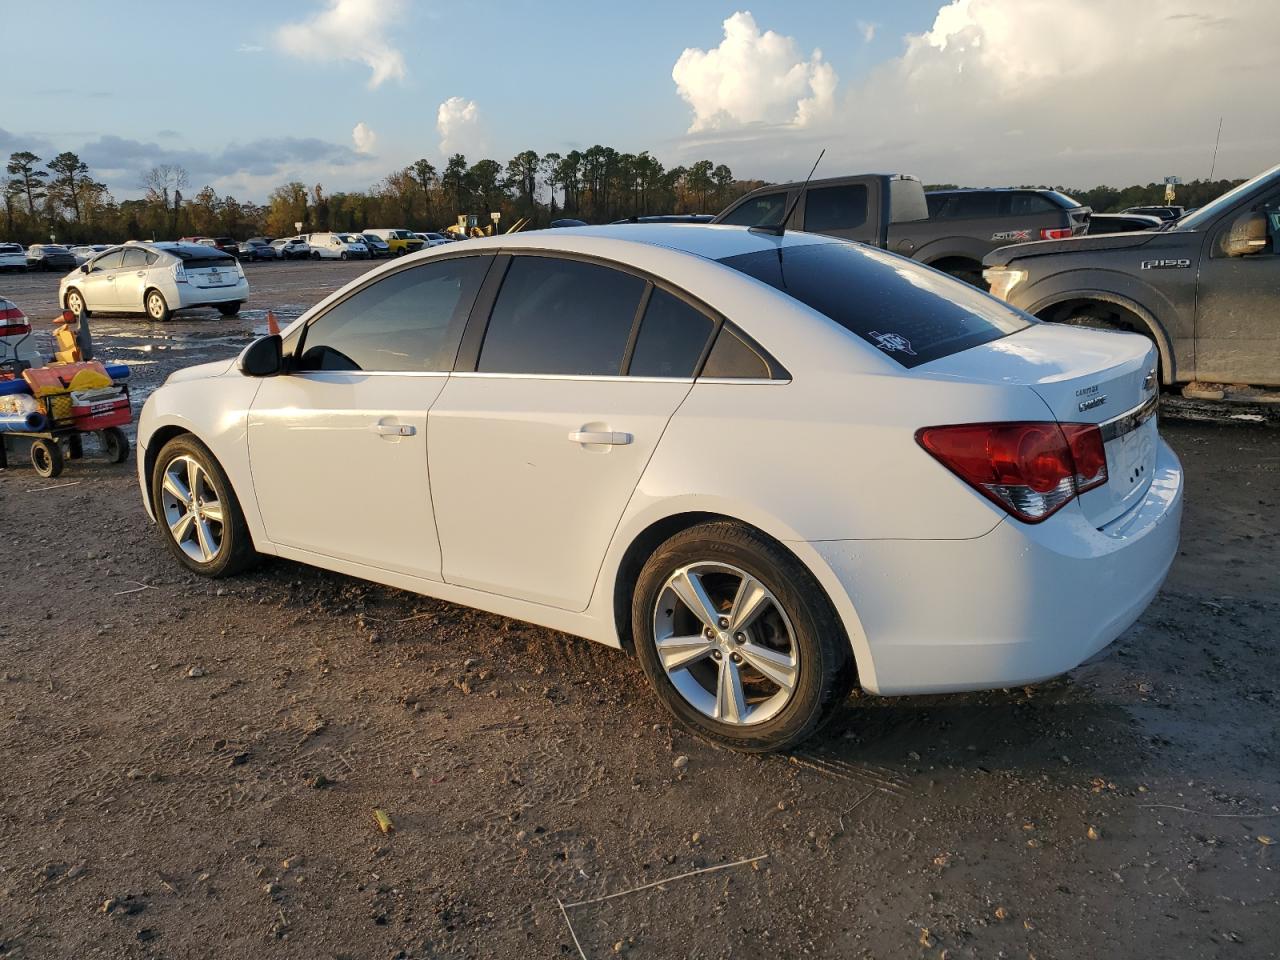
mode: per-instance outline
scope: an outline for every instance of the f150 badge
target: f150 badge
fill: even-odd
[[[887,352],[903,352],[912,356],[916,355],[908,338],[896,333],[882,333],[875,331],[870,331],[868,335],[877,347]]]
[[[1188,258],[1177,258],[1175,259],[1161,259],[1145,260],[1141,262],[1141,269],[1145,270],[1154,269],[1167,269],[1190,268],[1192,261]]]
[[[1021,230],[1015,230],[993,233],[992,238],[993,241],[1007,241],[1018,242],[1031,240],[1031,233],[1030,229],[1025,229]]]

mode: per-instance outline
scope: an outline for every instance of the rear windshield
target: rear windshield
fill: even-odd
[[[726,258],[720,262],[780,290],[846,328],[908,369],[998,339],[1030,326],[1029,318],[977,289],[910,260],[855,243],[826,243],[787,247]]]

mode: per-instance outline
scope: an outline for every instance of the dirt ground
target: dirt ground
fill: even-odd
[[[0,487],[0,957],[578,958],[933,957],[1277,957],[1280,945],[1280,430],[1263,426],[1165,422],[1161,427],[1184,461],[1189,481],[1182,551],[1164,591],[1103,660],[1039,688],[908,700],[853,697],[824,736],[792,755],[752,759],[717,750],[673,727],[649,693],[634,659],[583,640],[283,561],[217,584],[190,577],[168,558],[139,505],[133,463],[73,462],[59,479],[42,481],[16,456]],[[133,363],[139,399],[176,367],[231,354],[264,327],[267,306],[287,319],[365,267],[303,263],[247,267],[255,297],[240,319],[193,312],[165,325],[102,318],[94,327],[101,355]],[[0,290],[38,319],[53,313],[53,277],[0,277]],[[755,857],[764,860],[681,878],[681,874]],[[373,810],[386,811],[395,831],[381,834]]]

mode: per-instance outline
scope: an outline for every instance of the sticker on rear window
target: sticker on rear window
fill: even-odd
[[[875,331],[870,331],[868,335],[877,347],[887,352],[903,352],[912,356],[916,355],[912,348],[910,340],[896,333],[882,333]]]

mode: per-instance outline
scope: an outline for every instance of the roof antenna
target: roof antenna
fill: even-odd
[[[801,187],[797,192],[795,197],[787,207],[784,216],[778,224],[769,226],[758,226],[751,229],[772,234],[781,237],[785,232],[785,226],[799,201],[825,153],[825,148],[823,148]]]

